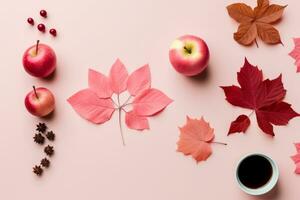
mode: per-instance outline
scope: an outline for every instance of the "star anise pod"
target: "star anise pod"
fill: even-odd
[[[34,142],[35,142],[39,144],[44,144],[45,139],[43,135],[40,133],[36,134],[35,134],[34,138],[33,136]]]
[[[34,172],[37,176],[41,176],[43,172],[43,170],[41,166],[34,165],[36,166],[34,167],[33,168],[33,174]]]
[[[55,133],[54,135],[53,131],[48,131],[46,135],[46,137],[49,139],[47,140],[54,141],[55,137]]]
[[[44,167],[48,168],[50,165],[50,161],[46,158],[45,158],[41,160],[41,165]]]
[[[54,152],[53,146],[48,145],[44,148],[44,152],[49,156],[52,156]]]
[[[45,132],[47,128],[47,127],[45,123],[40,123],[36,125],[38,126],[37,127],[36,130],[41,133],[45,133]]]

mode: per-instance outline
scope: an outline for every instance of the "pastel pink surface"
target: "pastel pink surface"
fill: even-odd
[[[101,199],[114,200],[197,200],[201,199],[216,200],[223,199],[236,200],[299,200],[300,176],[294,174],[295,166],[290,157],[296,153],[294,142],[300,142],[300,118],[293,119],[288,126],[275,126],[276,138],[272,139],[261,132],[256,123],[254,114],[250,117],[253,122],[245,134],[238,134],[227,136],[229,125],[244,109],[236,108],[228,104],[224,99],[224,93],[218,86],[236,83],[236,73],[240,68],[245,56],[254,64],[258,65],[263,69],[264,77],[275,79],[281,72],[284,85],[287,90],[286,101],[291,103],[296,111],[300,111],[299,73],[295,73],[294,59],[287,55],[294,48],[293,37],[299,37],[300,0],[272,0],[271,3],[288,5],[281,22],[276,25],[281,34],[284,45],[268,46],[259,41],[259,48],[254,47],[246,48],[236,43],[232,37],[238,24],[228,16],[225,7],[237,1],[231,0],[200,1],[196,0],[153,0],[149,1],[131,0],[117,0],[103,1],[95,0],[75,1],[67,0],[35,1],[31,0],[21,1],[2,1],[0,8],[1,37],[0,38],[1,68],[0,82],[1,90],[0,179],[0,200],[18,200],[22,199],[39,200],[71,199],[76,200],[97,200]],[[147,62],[151,66],[152,85],[162,91],[175,101],[170,106],[157,116],[149,118],[151,129],[142,133],[127,129],[123,121],[126,145],[124,149],[120,137],[117,113],[113,115],[110,121],[101,125],[95,125],[81,118],[65,100],[79,90],[88,87],[87,73],[90,68],[108,75],[112,64],[118,57],[125,63],[128,71],[132,72]],[[42,120],[33,117],[28,114],[23,102],[25,96],[33,85],[49,88],[54,93],[56,100],[56,109],[51,118],[46,120],[47,124],[56,134],[57,138],[53,144],[56,152],[51,161],[51,168],[46,170],[43,177],[38,178],[30,171],[34,164],[38,164],[44,155],[41,147],[33,142],[34,124]],[[243,193],[236,184],[234,175],[236,165],[240,158],[246,154],[255,152],[264,153],[273,158],[279,166],[280,176],[277,190],[266,197],[252,197]],[[211,56],[208,69],[203,75],[193,78],[187,78],[174,71],[168,59],[169,46],[175,38],[185,34],[193,34],[205,39],[210,49]],[[193,159],[176,152],[176,145],[179,135],[178,127],[184,124],[186,116],[203,116],[214,127],[216,140],[228,143],[226,147],[218,145],[212,146],[214,152],[207,161],[196,164]],[[22,54],[38,39],[54,48],[57,56],[57,65],[56,72],[51,80],[40,80],[27,75],[22,66]],[[33,17],[37,23],[42,20],[48,28],[55,27],[59,33],[55,39],[47,33],[43,34],[26,22],[27,17]],[[48,10],[48,19],[40,19],[39,14],[40,9]],[[254,7],[257,3],[252,0],[242,1]]]

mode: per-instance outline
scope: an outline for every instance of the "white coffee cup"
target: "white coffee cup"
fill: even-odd
[[[277,165],[275,161],[269,157],[263,154],[257,153],[252,153],[254,154],[249,154],[241,158],[237,165],[236,170],[236,174],[235,174],[237,182],[239,186],[242,190],[248,194],[257,196],[265,194],[272,190],[276,185],[278,181],[279,177],[279,170]],[[242,162],[247,158],[251,157],[252,156],[259,156],[265,158],[270,164],[272,168],[272,174],[268,182],[260,187],[255,189],[245,186],[240,179],[238,172],[239,172],[239,168]]]

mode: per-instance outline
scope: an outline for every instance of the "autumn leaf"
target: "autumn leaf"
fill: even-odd
[[[294,60],[295,58],[295,64],[297,68],[297,72],[300,72],[300,38],[294,38],[294,41],[293,39],[295,47],[294,48],[289,54]]]
[[[296,174],[300,174],[300,143],[295,143],[295,145],[297,152],[294,156],[291,156],[291,158],[294,162],[296,166],[295,172]]]
[[[231,17],[239,23],[240,23],[237,32],[234,33],[234,38],[239,44],[247,46],[252,44],[256,39],[258,37],[263,41],[268,44],[275,44],[282,43],[279,32],[271,25],[280,20],[283,14],[284,8],[287,6],[282,6],[274,4],[270,5],[268,0],[257,0],[257,6],[253,9],[249,6],[243,3],[235,3],[227,6],[227,10],[230,17]]]
[[[125,145],[121,122],[121,116],[122,112],[125,112],[125,122],[128,128],[141,131],[149,128],[148,118],[157,114],[166,108],[172,101],[172,100],[161,91],[157,89],[151,88],[151,77],[149,65],[144,65],[129,75],[123,63],[118,58],[111,68],[110,72],[108,77],[97,71],[90,69],[88,76],[89,88],[80,91],[70,97],[68,101],[76,112],[85,119],[96,124],[100,124],[109,120],[115,111],[118,111],[119,119],[119,125],[123,143]],[[120,94],[128,90],[129,96],[125,102],[120,102]],[[116,100],[113,99],[113,95],[116,95]],[[127,108],[131,106],[132,107],[131,111]]]
[[[181,152],[185,155],[190,155],[198,162],[206,160],[212,153],[211,143],[212,144],[213,143],[226,145],[225,143],[215,142],[213,141],[214,137],[214,129],[210,127],[209,123],[206,122],[203,117],[200,120],[187,117],[187,121],[185,125],[183,127],[179,128],[180,130],[180,135],[179,140],[177,143],[178,147],[176,151]]]
[[[290,119],[300,116],[291,107],[291,105],[283,101],[286,94],[286,91],[283,86],[282,79],[282,75],[279,75],[278,78],[271,80],[267,79],[263,80],[263,75],[261,70],[254,66],[249,63],[245,57],[245,62],[243,67],[241,69],[237,74],[238,82],[240,86],[225,86],[221,87],[224,91],[227,101],[232,105],[244,108],[253,110],[256,115],[258,125],[263,132],[270,135],[274,136],[273,125],[287,125]],[[244,132],[249,125],[245,116],[240,117],[232,123],[228,134],[239,132]]]
[[[250,120],[248,116],[244,115],[239,115],[241,116],[238,116],[236,120],[232,122],[230,128],[228,132],[228,135],[233,133],[240,132],[244,132],[245,134],[245,132],[248,128],[250,124]]]

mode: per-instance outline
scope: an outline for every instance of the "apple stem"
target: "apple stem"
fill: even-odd
[[[39,99],[39,98],[37,94],[35,86],[33,86],[33,88],[36,98]]]
[[[36,54],[38,54],[38,50],[39,42],[41,41],[37,40],[36,47]]]
[[[185,46],[184,45],[184,49],[190,54],[192,53],[191,50],[192,49],[190,49]]]

